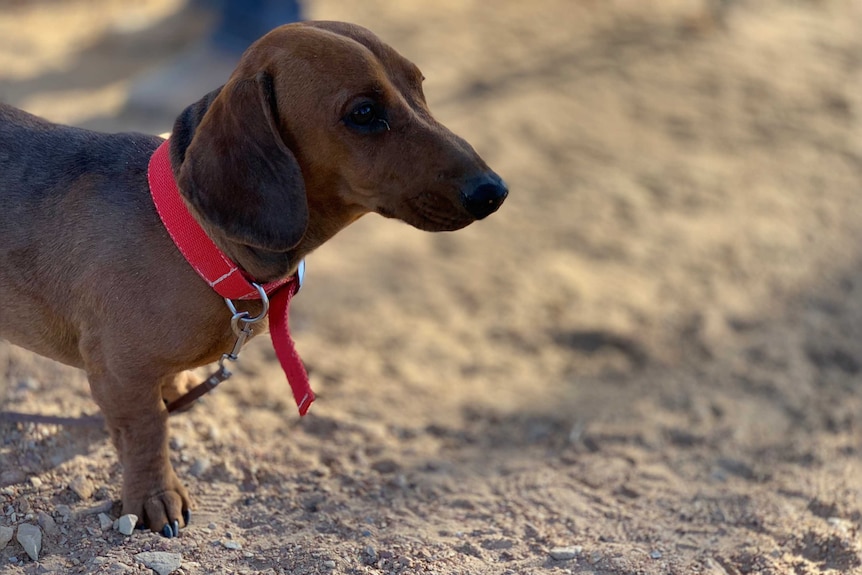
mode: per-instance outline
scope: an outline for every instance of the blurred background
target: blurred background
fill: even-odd
[[[242,359],[242,375],[174,426],[175,437],[189,437],[180,471],[207,457],[215,471],[193,475],[194,491],[223,494],[248,481],[267,505],[301,510],[278,519],[293,531],[267,548],[313,569],[317,558],[290,546],[311,541],[348,566],[367,541],[396,557],[410,557],[412,568],[521,573],[548,567],[614,573],[850,572],[859,568],[862,309],[862,3],[857,0],[586,0],[386,2],[302,1],[300,18],[348,20],[368,27],[423,69],[429,106],[439,120],[469,141],[512,188],[501,212],[456,234],[426,234],[375,216],[365,217],[310,257],[307,287],[292,309],[297,341],[320,397],[308,419],[299,424],[269,348],[257,341]],[[217,10],[179,0],[7,0],[0,5],[0,100],[55,121],[101,130],[166,132],[181,109],[225,81],[236,57]],[[79,413],[93,411],[83,377],[8,347],[6,408]],[[309,515],[302,491],[285,488],[281,478],[312,470],[308,485],[332,505]],[[203,503],[204,512],[241,525],[253,510],[227,509],[214,496]],[[357,543],[351,526],[379,513],[398,528],[378,528]],[[545,551],[561,543],[581,547],[572,563],[556,563]],[[104,461],[89,473],[111,486],[118,470]],[[53,473],[42,454],[30,452],[32,473]],[[73,435],[50,449],[87,450]],[[335,522],[325,542],[309,528]],[[22,465],[20,451],[6,450],[7,464]],[[270,19],[283,18],[291,3],[278,3]]]

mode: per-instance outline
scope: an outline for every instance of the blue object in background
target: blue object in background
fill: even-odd
[[[206,10],[215,12],[218,16],[210,41],[218,48],[229,53],[241,53],[252,43],[266,33],[280,25],[302,20],[299,3],[295,0],[196,0],[197,4]]]

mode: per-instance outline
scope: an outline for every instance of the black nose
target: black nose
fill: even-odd
[[[462,194],[462,201],[464,206],[471,215],[478,220],[486,217],[497,210],[508,195],[508,189],[505,183],[495,173],[489,173],[473,180],[466,186]]]

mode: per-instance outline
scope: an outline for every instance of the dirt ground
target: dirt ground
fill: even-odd
[[[858,0],[565,0],[344,2],[321,0],[306,4],[308,17],[349,20],[368,26],[424,69],[428,101],[439,119],[470,141],[511,186],[510,198],[498,214],[461,232],[433,235],[369,215],[311,256],[306,288],[291,309],[296,339],[320,399],[301,421],[266,340],[253,342],[241,358],[238,375],[186,414],[171,419],[173,462],[197,501],[192,525],[175,541],[147,533],[101,532],[97,512],[117,514],[121,468],[101,428],[0,424],[0,527],[40,521],[44,534],[40,560],[33,563],[14,540],[0,552],[0,573],[144,573],[135,556],[143,550],[181,553],[183,574],[221,573],[371,574],[769,574],[862,573],[862,9]],[[34,0],[0,5],[0,99],[55,120],[106,130],[164,131],[172,117],[145,117],[123,105],[133,78],[171,59],[206,28],[179,13],[179,0]],[[0,342],[2,409],[70,416],[96,413],[83,375]]]

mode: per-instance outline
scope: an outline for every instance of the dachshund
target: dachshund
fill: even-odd
[[[191,369],[219,360],[236,341],[222,297],[196,273],[167,232],[150,193],[147,166],[163,139],[138,133],[106,134],[52,123],[0,103],[0,338],[86,372],[93,398],[101,410],[123,468],[122,513],[138,515],[139,525],[171,537],[190,521],[191,498],[169,462],[166,398],[187,384]],[[304,257],[362,215],[373,212],[428,231],[455,231],[498,210],[509,190],[468,143],[433,119],[423,95],[421,70],[366,29],[352,24],[320,21],[284,25],[263,36],[246,51],[226,84],[186,108],[176,119],[168,143],[169,171],[190,214],[224,255],[255,282],[272,282],[293,276]],[[238,301],[236,306],[252,315],[263,312],[262,301]],[[267,330],[265,319],[254,331]]]

